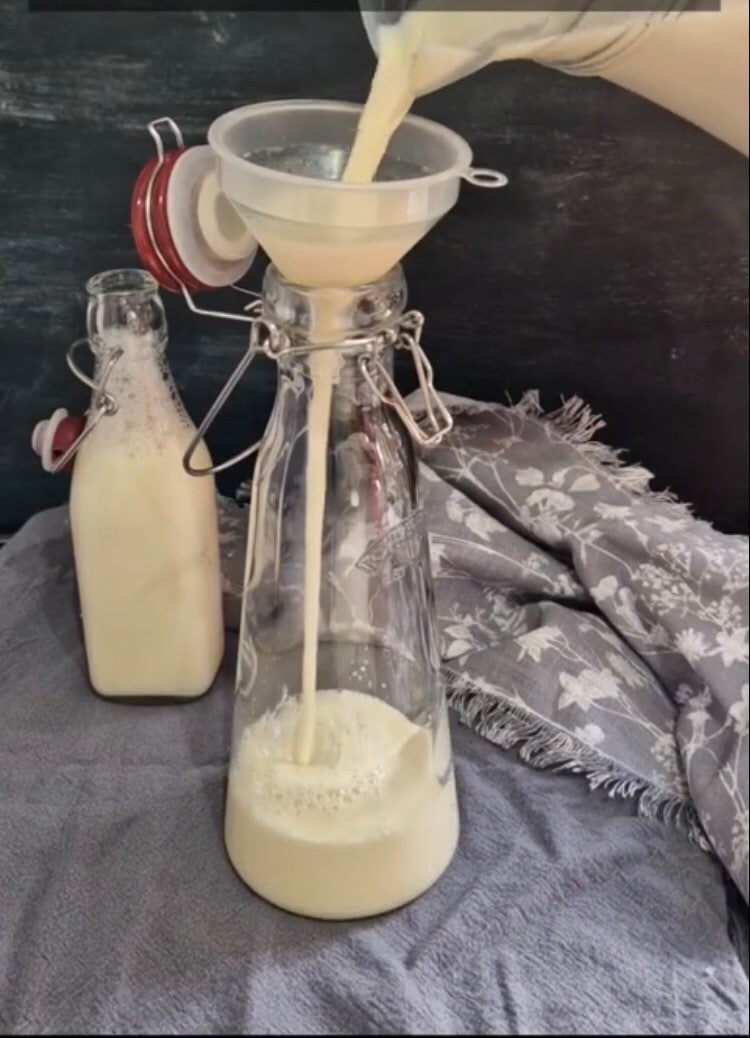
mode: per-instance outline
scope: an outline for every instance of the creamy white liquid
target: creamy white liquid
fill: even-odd
[[[619,15],[611,11],[585,17],[588,28],[559,35],[571,21],[571,12],[544,15],[533,11],[462,11],[408,10],[396,24],[378,28],[378,64],[345,178],[365,182],[373,177],[391,136],[417,97],[432,92],[490,62],[527,58],[551,65],[580,62],[608,47],[626,28],[628,44],[596,73],[652,101],[690,121],[748,155],[748,0],[722,0],[721,10],[652,19],[652,27],[645,34],[639,34],[640,12]]]
[[[447,736],[433,743],[432,733],[411,723],[399,711],[375,697],[351,691],[318,691],[316,728],[310,763],[299,766],[293,750],[300,706],[292,699],[242,732],[230,767],[224,835],[230,859],[241,878],[264,898],[289,911],[322,919],[358,918],[389,911],[417,897],[439,877],[452,859],[458,837],[458,812]]]
[[[305,488],[306,497],[303,608],[303,652],[301,698],[295,749],[295,760],[300,764],[307,764],[311,757],[314,739],[316,708],[317,668],[322,558],[322,541],[327,483],[327,454],[332,394],[338,366],[335,349],[323,349],[310,355],[310,374],[312,385],[312,397],[309,410]],[[324,335],[328,324],[324,319],[318,327],[319,334]]]
[[[432,221],[416,221],[404,206],[403,226],[393,226],[395,219],[393,212],[389,214],[389,222],[381,227],[370,227],[364,232],[353,231],[346,224],[346,214],[341,223],[323,229],[319,226],[282,220],[257,213],[252,214],[253,233],[275,265],[290,282],[310,288],[331,288],[370,284],[376,282],[392,269],[429,229]],[[301,194],[306,190],[301,184],[296,190]],[[335,211],[335,216],[341,219],[341,213]]]
[[[188,476],[181,460],[195,430],[178,408],[149,354],[151,346],[124,341],[125,357],[118,363],[107,387],[121,406],[115,417],[103,417],[76,454],[70,501],[71,526],[88,669],[92,687],[103,696],[193,698],[206,692],[213,682],[223,655],[224,639],[214,480]],[[207,449],[202,443],[194,456],[196,466],[211,465]]]

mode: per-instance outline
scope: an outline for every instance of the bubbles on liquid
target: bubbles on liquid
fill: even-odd
[[[368,813],[377,810],[392,780],[393,762],[400,751],[401,743],[383,722],[383,714],[371,716],[372,706],[365,708],[363,702],[372,699],[359,691],[342,693],[351,699],[344,709],[338,701],[342,692],[322,692],[322,709],[319,713],[314,756],[311,765],[299,765],[294,761],[293,742],[298,705],[297,699],[284,697],[277,707],[243,731],[232,762],[235,769],[233,781],[240,783],[259,812],[273,816],[314,820],[316,816],[331,816],[349,809],[358,812],[363,806]]]
[[[341,180],[349,155],[349,149],[321,144],[295,144],[277,146],[248,153],[243,156],[247,161],[259,166],[311,179]],[[429,171],[419,164],[387,154],[383,159],[374,178],[377,183],[418,178],[426,175]]]

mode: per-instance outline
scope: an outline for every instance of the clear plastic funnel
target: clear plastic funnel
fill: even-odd
[[[282,275],[291,282],[312,287],[341,287],[378,281],[456,204],[461,178],[486,186],[499,186],[506,178],[484,170],[484,177],[471,169],[472,153],[468,144],[452,130],[420,117],[408,116],[393,135],[374,182],[367,184],[340,183],[362,110],[360,105],[329,101],[287,100],[245,106],[222,115],[210,126],[207,139],[216,157],[218,185]]]

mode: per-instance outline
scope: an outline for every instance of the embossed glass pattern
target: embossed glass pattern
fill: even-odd
[[[363,359],[375,354],[392,371],[392,348],[377,345],[378,332],[395,325],[404,310],[407,292],[399,270],[374,286],[352,291],[346,326],[340,327],[340,344],[312,348],[306,340],[315,292],[289,286],[279,278],[265,285],[266,316],[287,333],[292,349],[279,358],[277,398],[257,462],[253,490],[237,675],[237,697],[234,735],[277,705],[282,696],[299,695],[303,637],[304,537],[308,415],[311,397],[310,357],[314,349],[335,348],[339,355],[339,370],[332,397],[327,454],[327,485],[323,528],[317,688],[347,688],[376,695],[420,725],[436,727],[445,708],[440,673],[427,535],[420,500],[413,443],[399,415],[380,400],[363,370]]]

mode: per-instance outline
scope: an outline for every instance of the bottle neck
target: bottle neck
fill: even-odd
[[[99,361],[107,363],[114,353],[121,353],[120,367],[161,357],[167,346],[167,320],[156,281],[146,271],[125,269],[105,272],[92,277],[86,285],[88,297],[86,318],[88,339],[92,350]]]
[[[309,384],[313,387],[317,380],[329,379],[333,384],[333,395],[343,393],[362,403],[375,395],[373,383],[383,392],[385,386],[379,371],[381,365],[392,377],[394,350],[392,346],[374,339],[350,346],[297,348],[282,354],[278,360],[279,377],[298,385]]]
[[[417,311],[405,313],[407,294],[402,270],[398,265],[379,281],[368,285],[334,289],[326,288],[309,289],[286,281],[271,265],[266,271],[261,317],[279,333],[281,344],[273,353],[278,362],[282,398],[288,401],[287,391],[292,392],[295,407],[306,406],[305,394],[311,390],[331,399],[344,413],[348,407],[395,416],[415,440],[424,446],[437,443],[452,424],[449,413],[435,393],[430,366],[419,344],[424,319]],[[397,345],[406,347],[412,355],[420,387],[427,394],[428,432],[423,431],[412,417],[393,380],[393,348]]]
[[[308,288],[287,282],[273,265],[267,268],[263,285],[263,317],[281,331],[294,351],[337,346],[348,356],[350,341],[365,342],[375,340],[396,327],[405,310],[407,299],[406,281],[399,265],[379,281],[368,285],[338,288]]]
[[[125,422],[140,421],[163,425],[165,417],[181,411],[165,355],[167,340],[167,322],[157,283],[147,272],[139,270],[114,270],[95,275],[86,285],[88,297],[86,321],[89,345],[95,357],[94,382],[113,398],[117,410],[115,414],[104,419],[102,424],[112,433]],[[92,392],[92,402],[97,403],[98,389]]]

